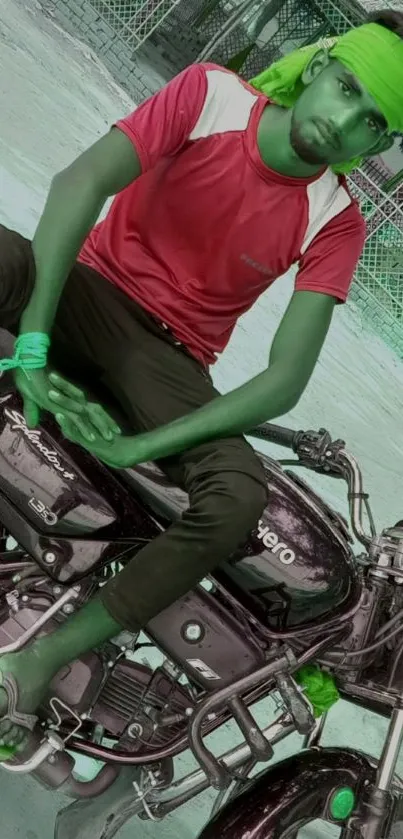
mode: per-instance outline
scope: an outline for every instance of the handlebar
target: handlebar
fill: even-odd
[[[345,443],[341,439],[333,442],[328,432],[324,428],[317,431],[296,431],[269,423],[265,423],[248,432],[249,436],[289,448],[293,450],[297,456],[296,464],[321,474],[336,478],[342,478],[347,482],[349,491],[348,496],[352,529],[357,539],[367,548],[376,532],[368,502],[368,497],[364,491],[361,471],[357,462],[354,457],[345,451]],[[368,515],[370,526],[370,533],[366,533],[363,523],[364,507]]]
[[[246,435],[250,436],[285,447],[293,449],[299,432],[280,426],[269,423],[265,423],[250,430]]]

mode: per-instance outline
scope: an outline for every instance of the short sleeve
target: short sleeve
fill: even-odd
[[[139,158],[143,172],[153,168],[160,159],[174,155],[183,147],[197,122],[203,107],[207,92],[207,77],[204,65],[197,64],[188,67],[158,92],[137,107],[135,111],[116,123],[116,127],[123,131],[133,144]]]
[[[315,237],[300,260],[296,279],[295,290],[315,291],[333,296],[340,302],[346,301],[356,268],[364,247],[366,230],[364,220],[355,201],[336,217],[326,224],[323,228]]]

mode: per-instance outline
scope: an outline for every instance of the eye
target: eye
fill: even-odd
[[[339,79],[339,84],[341,89],[344,94],[348,96],[352,93],[352,89],[348,83],[341,79]]]
[[[379,133],[380,129],[380,127],[377,121],[373,118],[369,117],[367,120],[367,124],[370,130],[371,131],[375,133]]]

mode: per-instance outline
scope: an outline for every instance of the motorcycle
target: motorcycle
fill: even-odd
[[[57,817],[55,839],[112,839],[130,818],[160,820],[207,789],[216,791],[213,812],[199,839],[294,839],[303,825],[320,818],[340,827],[343,839],[384,839],[403,818],[403,783],[395,774],[403,731],[403,521],[378,533],[374,524],[359,465],[341,440],[332,441],[327,431],[296,431],[265,423],[250,435],[290,448],[296,457],[280,462],[260,453],[269,488],[269,503],[249,540],[206,580],[151,621],[143,636],[124,632],[110,642],[75,661],[57,675],[39,712],[39,722],[23,755],[3,754],[2,771],[18,775],[31,774],[45,789],[61,791],[74,799]],[[8,373],[0,378],[0,654],[19,650],[40,634],[51,633],[145,545],[178,518],[187,507],[188,497],[152,463],[121,471],[112,470],[64,438],[53,419],[47,416],[37,430],[26,427],[21,401]],[[350,748],[322,748],[320,744],[328,708],[337,696],[387,717],[390,722],[380,761]],[[325,503],[294,470],[297,466],[347,482],[351,526]],[[244,738],[242,743],[217,757],[206,744],[206,736],[232,720],[236,722]],[[276,744],[295,732],[304,737],[300,753],[269,766]],[[279,715],[265,727],[259,726],[251,710],[257,700],[276,700]],[[190,748],[200,768],[177,780],[174,776],[173,759]],[[99,760],[104,765],[93,780],[81,781],[75,771],[79,755]],[[160,666],[137,660],[145,645],[163,653]],[[361,554],[354,553],[354,538],[365,548]],[[0,345],[0,355],[10,355],[10,347]]]

